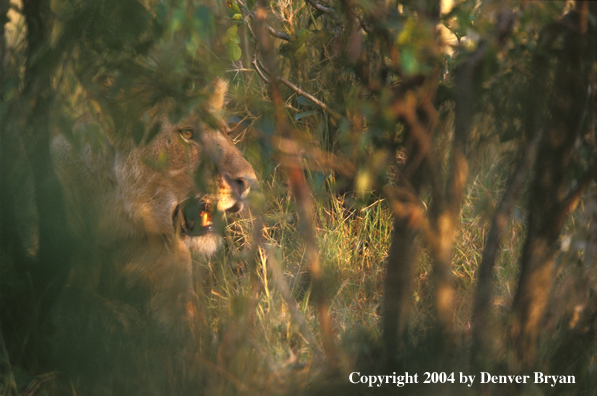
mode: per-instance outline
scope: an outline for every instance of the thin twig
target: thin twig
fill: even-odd
[[[289,81],[282,77],[278,77],[277,80],[291,89],[298,94],[306,97],[314,103],[329,113],[330,115],[339,120],[342,120],[344,117],[340,114],[336,112],[324,103],[320,101],[313,96],[306,92]]]
[[[435,155],[431,150],[431,133],[426,130],[435,127],[435,123],[429,128],[425,128],[419,120],[416,112],[416,108],[413,103],[409,103],[404,100],[399,100],[392,104],[392,109],[396,115],[403,119],[408,126],[412,136],[419,148],[419,152],[417,157],[407,169],[405,173],[408,180],[409,173],[420,166],[420,162],[424,160],[429,168],[434,170],[439,168]],[[442,191],[441,184],[436,172],[430,172],[429,181],[434,202],[443,204],[444,198]]]
[[[270,83],[270,82],[269,78],[266,77],[263,72],[258,65],[258,55],[257,51],[256,51],[253,56],[251,63],[262,80],[268,84]]]
[[[317,170],[333,170],[349,178],[355,177],[356,169],[355,165],[349,161],[337,156],[332,153],[327,152],[317,147],[306,147],[301,145],[300,150],[306,165],[308,169]],[[286,144],[284,138],[274,138],[273,144],[277,147]]]
[[[311,278],[312,291],[311,296],[317,309],[318,316],[322,337],[322,343],[326,359],[331,371],[338,372],[338,356],[336,351],[334,327],[325,295],[325,288],[323,280],[323,270],[320,263],[314,218],[314,202],[300,164],[298,154],[298,148],[293,141],[287,140],[286,144],[282,144],[280,148],[282,166],[284,167],[289,183],[297,204],[298,222],[299,231],[303,238],[305,245],[306,264]],[[269,75],[270,85],[270,94],[275,110],[278,136],[284,136],[290,133],[283,101],[279,88],[280,81],[277,77],[274,48],[263,23],[266,19],[265,0],[260,0],[256,13],[255,23],[256,43],[261,53]]]
[[[307,98],[315,104],[329,113],[334,118],[341,121],[344,117],[340,114],[336,112],[324,103],[320,101],[313,96],[282,77],[277,77],[276,81],[285,85],[294,91],[294,92]],[[249,31],[255,42],[255,50],[251,62],[252,65],[262,80],[267,84],[271,84],[271,80],[265,75],[269,73],[267,69],[259,59],[259,49],[257,37],[248,21],[246,20]],[[238,0],[235,1],[247,12],[249,11],[244,4]],[[277,37],[272,32],[272,28],[265,24],[268,31],[275,37]],[[253,14],[251,13],[246,14],[252,18],[253,18]],[[282,34],[282,32],[277,32]]]
[[[218,374],[229,381],[236,386],[239,392],[253,394],[254,390],[249,388],[241,381],[232,374],[223,368],[204,358],[201,354],[197,354],[198,360],[209,370]]]
[[[306,2],[314,8],[328,15],[337,23],[339,23],[338,17],[333,9],[329,7],[326,7],[312,0],[305,0]]]
[[[314,201],[299,161],[299,147],[295,142],[289,139],[281,139],[280,144],[280,151],[285,155],[282,162],[286,172],[290,186],[297,204],[298,220],[298,228],[305,244],[305,254],[311,280],[313,300],[317,308],[319,321],[321,328],[323,349],[333,372],[338,368],[338,356],[335,341],[335,331],[333,321],[330,315],[329,308],[325,295],[325,288],[323,280],[323,270],[320,260],[314,222]]]
[[[4,385],[2,387],[4,391],[8,395],[17,394],[17,387],[12,367],[10,362],[10,358],[6,346],[2,332],[2,330],[0,327],[0,369],[3,374]]]
[[[505,190],[495,211],[487,237],[485,241],[480,265],[479,265],[472,318],[474,345],[479,351],[489,345],[487,341],[489,334],[490,313],[493,271],[494,271],[496,255],[508,226],[508,220],[534,162],[537,150],[543,131],[539,130],[535,137],[526,146],[513,172],[508,180]]]
[[[286,33],[276,30],[273,28],[268,24],[266,24],[266,27],[269,33],[274,37],[285,40],[286,41],[291,41],[291,36]]]
[[[34,396],[42,387],[45,383],[49,382],[54,381],[57,376],[57,372],[51,372],[43,374],[37,375],[28,385],[22,393],[21,396]]]
[[[282,77],[277,77],[276,81],[280,82],[285,85],[291,89],[296,93],[305,97],[321,108],[326,111],[333,117],[338,120],[345,119],[342,115],[331,109],[330,107],[302,89],[298,87],[286,79]],[[264,66],[260,61],[258,57],[258,51],[256,51],[253,56],[251,63],[263,81],[269,84],[271,83],[270,79],[263,73],[269,74],[267,70]]]
[[[298,326],[302,334],[309,343],[315,347],[317,352],[320,353],[319,347],[312,333],[307,326],[304,316],[302,315],[296,302],[293,298],[289,287],[283,276],[278,262],[273,251],[272,247],[264,247],[266,251],[267,262],[267,266],[272,276],[272,280],[286,303],[291,316]]]
[[[291,36],[288,34],[277,30],[273,28],[268,24],[264,23],[269,33],[274,37],[287,41],[291,41]],[[243,12],[244,10],[245,17],[249,17],[253,20],[255,18],[254,13],[250,11],[246,5],[240,0],[234,0],[240,7]],[[246,21],[248,26],[250,24]]]
[[[588,171],[579,182],[576,188],[571,191],[564,200],[561,206],[561,209],[558,217],[565,217],[575,209],[579,201],[582,194],[589,185],[592,180],[597,180],[597,162],[593,162],[589,167]]]
[[[262,70],[265,74],[269,75],[269,71],[267,69],[263,64],[259,58],[258,56],[257,58],[257,63]]]
[[[371,29],[367,26],[364,20],[364,18],[361,18],[358,14],[351,6],[350,2],[344,0],[345,6],[348,11],[358,22],[360,26],[366,33],[370,33]]]

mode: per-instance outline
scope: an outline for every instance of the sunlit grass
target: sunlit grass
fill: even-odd
[[[201,264],[205,279],[199,279],[202,289],[216,361],[221,362],[229,373],[251,389],[271,394],[273,384],[278,383],[277,392],[295,383],[302,388],[322,367],[321,352],[322,348],[317,315],[311,301],[310,278],[306,267],[302,237],[298,229],[294,199],[285,186],[283,176],[277,173],[262,183],[262,193],[266,197],[262,212],[255,211],[231,224],[228,228],[226,248],[219,256]],[[381,311],[385,262],[391,238],[392,216],[385,200],[373,194],[356,200],[314,186],[316,193],[316,227],[320,258],[325,274],[326,296],[341,352],[344,367],[351,365],[355,357],[351,345],[358,341],[360,351],[366,350],[371,342],[377,343],[380,337]],[[467,336],[470,332],[470,321],[477,271],[492,211],[503,187],[505,176],[490,170],[472,176],[462,210],[461,225],[453,251],[453,279],[456,292],[455,307],[455,325]],[[423,241],[417,241],[421,248],[413,273],[409,326],[415,339],[422,337],[434,318],[432,275],[432,263]],[[492,292],[495,306],[505,308],[510,306],[515,288],[517,273],[517,262],[524,234],[520,220],[513,220],[503,243],[496,267]],[[267,255],[274,256],[309,334],[302,331],[271,275]],[[256,249],[254,227],[262,223],[260,246]],[[238,364],[237,359],[254,362],[249,365]],[[479,209],[479,202],[483,202],[489,209]],[[506,313],[505,309],[495,311]]]

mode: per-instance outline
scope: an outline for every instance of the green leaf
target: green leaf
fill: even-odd
[[[237,3],[235,2],[229,2],[230,6],[230,7],[236,14],[240,14],[241,12],[241,11]]]
[[[294,120],[297,121],[302,118],[311,115],[316,114],[316,111],[312,110],[310,111],[308,111],[300,113],[296,115]]]
[[[312,101],[304,96],[303,97],[302,95],[297,97],[297,102],[302,105],[305,106],[314,107],[315,105]]]
[[[238,25],[233,25],[225,31],[224,41],[227,51],[227,56],[229,60],[234,61],[238,61],[242,55],[242,51],[239,45],[240,43],[240,39],[238,36]]]
[[[420,66],[415,54],[410,47],[406,47],[400,51],[402,67],[402,69],[406,75],[414,75],[420,71]]]
[[[185,18],[185,10],[181,9],[177,9],[173,14],[170,23],[170,33],[174,33],[178,31],[182,28]]]
[[[231,45],[227,47],[227,56],[232,62],[237,61],[241,58],[242,54],[242,52],[241,48],[237,45]]]
[[[238,27],[237,25],[233,25],[225,31],[224,42],[227,46],[228,43],[239,44],[240,40],[238,36]]]

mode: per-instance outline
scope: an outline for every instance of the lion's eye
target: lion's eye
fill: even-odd
[[[191,128],[190,128],[186,127],[188,128],[183,128],[179,129],[179,132],[182,137],[187,140],[191,140],[193,138],[194,134],[194,130]]]

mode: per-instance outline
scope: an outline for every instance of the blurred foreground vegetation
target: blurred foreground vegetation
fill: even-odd
[[[62,132],[74,146],[106,149],[101,129],[72,130],[77,118],[89,112],[108,113],[94,98],[97,75],[112,74],[124,81],[143,76],[155,82],[161,95],[175,99],[182,114],[196,105],[184,95],[189,86],[204,86],[218,76],[230,81],[227,118],[233,136],[260,177],[260,190],[252,195],[252,209],[227,226],[225,248],[211,259],[197,257],[197,279],[204,337],[192,369],[202,373],[187,394],[396,394],[395,384],[375,389],[348,381],[350,372],[373,375],[425,372],[515,374],[575,375],[576,384],[498,384],[468,387],[457,383],[406,385],[400,394],[454,394],[591,395],[597,388],[597,245],[596,46],[597,2],[468,1],[445,2],[425,1],[258,1],[0,0],[0,133],[0,212],[1,395],[63,394],[52,350],[49,311],[66,282],[72,238],[66,225],[63,200],[50,164],[50,138]],[[155,394],[155,390],[138,388],[138,395]],[[146,108],[123,116],[140,118]],[[165,379],[182,375],[164,370]]]

